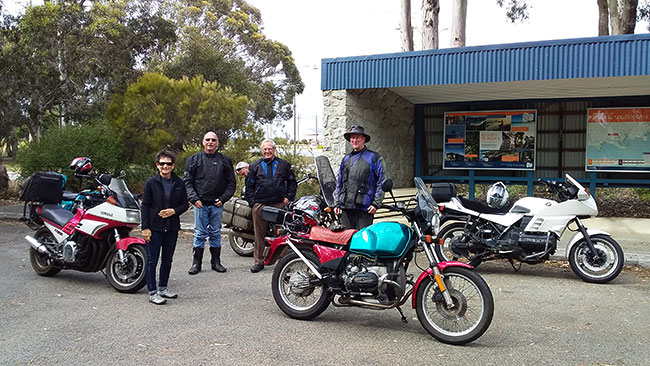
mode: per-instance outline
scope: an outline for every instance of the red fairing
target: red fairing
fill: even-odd
[[[75,231],[76,226],[78,225],[82,218],[84,213],[84,211],[80,209],[78,209],[76,214],[75,215],[62,229],[64,232],[70,235],[71,234]]]
[[[314,245],[313,247],[321,263],[324,263],[328,261],[342,257],[347,253],[345,251],[328,247],[319,245]]]
[[[273,255],[277,249],[281,246],[286,245],[287,235],[282,235],[284,236],[277,237],[270,241],[270,247],[269,252],[265,260],[265,265],[269,265],[269,261],[273,256]]]
[[[141,238],[132,237],[129,237],[121,239],[117,242],[116,241],[116,246],[118,249],[125,250],[131,245],[134,244],[140,244],[145,245],[145,240]]]
[[[426,270],[421,273],[416,282],[412,294],[412,306],[415,310],[416,304],[416,295],[420,284],[423,279],[428,276],[433,275],[433,272],[431,268],[427,268]],[[437,266],[441,273],[444,273],[445,268],[450,267],[462,267],[470,269],[474,268],[469,264],[457,261],[446,261],[444,262],[437,263]]]

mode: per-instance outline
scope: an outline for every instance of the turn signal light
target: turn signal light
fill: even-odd
[[[429,244],[433,242],[433,239],[431,235],[426,235],[425,238],[425,242]]]
[[[326,207],[325,210],[326,213],[328,213],[332,212],[332,208],[330,207]]]

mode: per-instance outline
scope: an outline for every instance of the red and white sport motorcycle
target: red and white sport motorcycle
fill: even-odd
[[[35,271],[41,276],[52,276],[64,269],[72,269],[84,272],[96,272],[104,269],[109,283],[119,292],[132,293],[137,291],[145,285],[145,272],[146,254],[143,239],[129,236],[130,231],[140,224],[140,210],[139,203],[129,190],[123,179],[106,174],[96,176],[92,175],[86,176],[97,180],[103,199],[91,206],[83,206],[73,213],[52,203],[30,202],[30,218],[28,225],[36,230],[35,235],[25,237],[30,246],[30,262]]]

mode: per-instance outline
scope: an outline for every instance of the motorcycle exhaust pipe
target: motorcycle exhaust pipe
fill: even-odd
[[[36,239],[28,235],[24,237],[33,249],[34,248],[37,252],[48,255],[49,256],[53,256],[53,253],[43,244]]]

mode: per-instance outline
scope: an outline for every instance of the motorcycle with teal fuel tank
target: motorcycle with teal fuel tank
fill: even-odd
[[[494,311],[493,296],[486,282],[470,265],[455,261],[440,261],[433,248],[439,228],[439,208],[422,180],[416,176],[415,183],[417,190],[414,205],[399,206],[393,197],[393,205],[382,205],[382,208],[402,213],[410,225],[394,222],[379,222],[359,231],[349,230],[335,232],[317,225],[309,208],[286,210],[269,207],[263,208],[263,219],[280,226],[271,242],[266,264],[273,264],[281,258],[275,267],[272,279],[272,293],[277,306],[291,318],[305,320],[314,318],[326,310],[330,304],[339,307],[356,307],[379,310],[398,309],[403,322],[407,321],[400,307],[410,300],[420,322],[427,332],[440,341],[449,344],[466,344],[479,338],[490,326]],[[415,251],[425,253],[428,264],[415,279],[414,274],[409,272],[409,265],[414,262]],[[383,188],[392,195],[392,182],[388,179]]]

